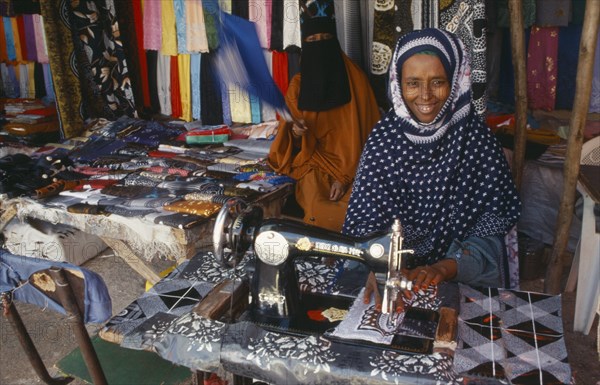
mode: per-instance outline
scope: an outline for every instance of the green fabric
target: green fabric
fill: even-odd
[[[106,342],[97,336],[91,339],[109,385],[139,385],[180,384],[189,379],[191,375],[191,370],[185,367],[177,366],[163,359],[154,353],[122,348],[117,344]],[[85,365],[79,347],[60,360],[57,364],[58,369],[67,375],[79,378],[84,381],[91,384],[92,380]]]

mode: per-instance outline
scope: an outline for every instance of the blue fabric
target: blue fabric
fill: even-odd
[[[478,237],[471,237],[461,242],[456,240],[451,245],[446,254],[445,258],[454,259],[457,263],[457,273],[453,281],[464,283],[474,287],[503,287],[503,278],[500,272],[505,270],[501,265],[502,261],[500,257],[504,255],[504,243],[503,238],[496,236],[482,238]]]
[[[579,56],[579,47],[582,31],[582,26],[576,25],[575,26],[563,27],[559,27],[559,39],[557,65],[558,63],[555,109],[559,110],[563,109],[570,110],[572,109],[575,96],[575,92],[578,62]]]
[[[190,60],[191,80],[192,107],[192,115],[194,120],[199,120],[201,117],[201,103],[200,80],[201,56],[198,52],[194,54],[191,54]]]
[[[222,103],[223,119],[223,123],[229,126],[231,126],[233,122],[232,123],[231,110],[230,105],[229,90],[227,86],[228,85],[223,82],[218,82],[221,86]]]
[[[8,59],[12,61],[16,60],[16,50],[14,42],[14,37],[12,29],[11,19],[8,17],[3,17],[4,31],[1,32],[5,34],[5,36],[7,53]]]
[[[219,10],[221,23],[217,26],[221,45],[216,55],[221,55],[225,67],[220,72],[221,80],[229,83],[236,83],[251,95],[271,105],[276,109],[287,110],[283,96],[271,76],[262,51],[254,23]],[[219,9],[216,0],[206,0],[202,3],[207,4],[214,9]],[[233,67],[241,64],[244,69],[244,75]],[[239,82],[232,78],[232,76],[239,76],[243,81]],[[236,55],[224,57],[223,53],[232,53]],[[241,59],[241,63],[236,62]]]
[[[112,308],[111,299],[103,279],[97,274],[86,269],[70,264],[35,258],[15,255],[0,249],[0,292],[13,291],[14,300],[52,309],[63,314],[67,314],[63,307],[46,296],[32,285],[25,283],[33,273],[53,267],[59,267],[65,269],[78,271],[83,274],[85,285],[84,303],[85,307],[83,317],[85,323],[102,323],[108,320],[112,314]]]
[[[16,66],[8,65],[7,67],[9,78],[8,87],[5,91],[8,97],[16,98],[20,98],[20,85],[18,77],[17,79]]]
[[[261,115],[261,106],[260,101],[258,98],[254,97],[250,97],[251,115],[251,122],[254,124],[258,124],[262,122]]]
[[[176,20],[176,27],[178,54],[184,54],[188,53],[186,45],[186,9],[184,0],[174,0],[174,8]]]

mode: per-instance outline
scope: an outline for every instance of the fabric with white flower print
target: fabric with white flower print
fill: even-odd
[[[452,357],[446,354],[414,355],[367,347],[363,344],[348,344],[322,336],[298,336],[267,330],[249,322],[241,322],[230,325],[222,340],[221,361],[224,369],[237,374],[275,384],[301,384],[305,385],[328,384],[363,384],[373,385],[394,383],[445,384],[456,384],[456,375],[452,369]]]
[[[172,321],[169,326],[154,343],[154,348],[157,353],[164,358],[170,361],[196,370],[205,371],[216,371],[219,367],[219,353],[222,337],[227,329],[227,324],[218,321],[205,318],[193,312],[189,312]]]

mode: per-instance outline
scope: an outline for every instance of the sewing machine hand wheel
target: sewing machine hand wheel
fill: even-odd
[[[213,238],[214,254],[217,261],[222,265],[231,267],[238,263],[245,253],[250,247],[254,240],[254,231],[261,223],[263,216],[262,208],[254,205],[248,206],[244,200],[235,197],[230,199],[224,204],[216,218],[215,225],[213,232]]]

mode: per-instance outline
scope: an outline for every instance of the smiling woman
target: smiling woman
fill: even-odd
[[[520,201],[500,145],[473,108],[469,61],[457,36],[439,29],[426,29],[405,34],[398,42],[390,71],[390,91],[394,108],[373,128],[361,157],[344,224],[344,233],[355,236],[362,236],[375,231],[389,231],[394,219],[400,219],[404,232],[403,248],[415,251],[408,258],[406,277],[414,282],[414,290],[452,280],[480,287],[500,287],[506,284],[504,273],[506,266],[504,237],[519,217]]]
[[[416,119],[423,123],[429,123],[433,121],[440,111],[448,98],[450,91],[450,86],[448,81],[446,72],[439,58],[433,53],[428,53],[424,52],[415,55],[406,60],[402,67],[402,91],[404,95],[404,100],[410,110]]]

